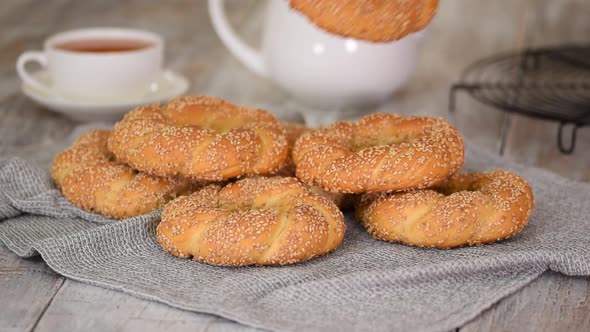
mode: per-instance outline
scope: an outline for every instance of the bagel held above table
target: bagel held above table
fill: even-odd
[[[357,217],[373,237],[381,240],[404,243],[409,245],[444,248],[495,242],[515,235],[526,226],[533,210],[534,202],[532,190],[525,180],[512,172],[500,171],[455,175],[435,189],[419,190],[391,194],[379,193],[363,195],[357,203]]]
[[[438,6],[438,0],[340,0],[290,0],[290,7],[302,13],[317,26],[331,33],[347,37],[375,42],[389,42],[400,39],[409,34],[424,29],[436,13]]]
[[[189,196],[184,196],[169,203],[165,206],[160,223],[157,228],[157,236],[160,243],[165,250],[178,257],[191,257],[195,260],[215,265],[235,266],[252,265],[283,265],[307,260],[334,250],[342,241],[345,231],[342,213],[335,205],[326,199],[311,192],[295,178],[271,177],[244,178],[224,187],[213,185],[209,186]]]
[[[66,199],[76,206],[87,211],[96,212],[112,218],[121,219],[151,212],[170,200],[181,194],[188,192],[193,187],[189,181],[176,178],[162,178],[135,171],[126,165],[116,161],[114,157],[107,149],[108,130],[94,130],[80,136],[73,145],[56,156],[53,161],[51,173],[54,180]]]
[[[464,161],[464,143],[457,130],[442,119],[416,116],[407,117],[386,113],[374,113],[362,118],[357,122],[338,122],[328,127],[310,132],[301,136],[295,144],[292,155],[296,168],[297,177],[309,185],[318,185],[328,191],[346,193],[357,193],[401,190],[430,187],[442,181],[461,167]]]
[[[109,140],[109,148],[118,158],[136,169],[160,176],[180,175],[191,178],[207,180],[221,180],[246,175],[266,174],[275,171],[284,164],[288,156],[288,143],[279,123],[272,114],[262,110],[236,106],[221,99],[209,97],[182,97],[170,101],[163,107],[152,105],[141,107],[127,114],[124,119],[116,124]]]

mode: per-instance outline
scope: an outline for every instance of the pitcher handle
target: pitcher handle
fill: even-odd
[[[268,77],[268,72],[264,62],[260,51],[253,48],[242,41],[237,35],[227,20],[224,9],[224,0],[209,0],[209,14],[213,23],[213,27],[219,37],[228,50],[241,62],[252,71],[263,77]]]

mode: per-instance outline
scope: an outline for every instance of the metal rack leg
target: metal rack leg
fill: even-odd
[[[453,114],[455,112],[456,108],[456,93],[460,90],[467,90],[469,91],[474,90],[480,88],[478,87],[480,86],[471,84],[463,83],[457,83],[452,85],[449,91],[449,103],[448,107],[449,113]]]
[[[498,145],[498,151],[501,156],[503,156],[505,148],[508,132],[511,126],[511,114],[507,112],[504,112],[502,122],[500,136],[500,141]]]
[[[571,133],[569,145],[570,146],[566,147],[564,145],[563,139],[563,135],[564,127],[569,123],[565,122],[561,122],[558,129],[558,147],[561,153],[566,154],[570,154],[574,151],[576,142],[577,130],[579,126],[577,124],[573,124],[573,127]]]

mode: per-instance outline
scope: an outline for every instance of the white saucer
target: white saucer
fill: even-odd
[[[62,114],[76,121],[114,121],[120,119],[127,112],[137,106],[153,103],[158,103],[183,94],[188,90],[189,84],[187,79],[181,75],[169,70],[165,70],[161,74],[154,82],[147,87],[145,95],[140,98],[132,98],[113,100],[96,100],[67,97],[63,96],[57,91],[50,91],[51,93],[40,91],[23,83],[21,86],[23,93],[39,104],[58,113]],[[44,69],[32,74],[37,79],[45,83],[50,87],[48,74]]]

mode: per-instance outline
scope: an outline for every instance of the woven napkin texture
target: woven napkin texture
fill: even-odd
[[[18,255],[25,257],[40,254],[52,269],[67,277],[161,302],[183,309],[218,315],[252,327],[274,330],[369,330],[373,331],[408,330],[445,331],[462,325],[502,298],[526,285],[548,269],[570,275],[590,276],[590,185],[570,181],[549,172],[513,164],[469,144],[467,148],[467,170],[506,168],[517,172],[530,182],[535,194],[536,208],[529,226],[518,236],[492,245],[446,250],[416,248],[374,240],[357,223],[352,212],[346,212],[347,232],[343,243],[335,252],[308,262],[282,267],[253,267],[233,268],[215,267],[171,256],[160,248],[154,235],[160,211],[117,222],[72,207],[53,186],[47,172],[29,162],[16,158],[0,160],[0,240]]]

